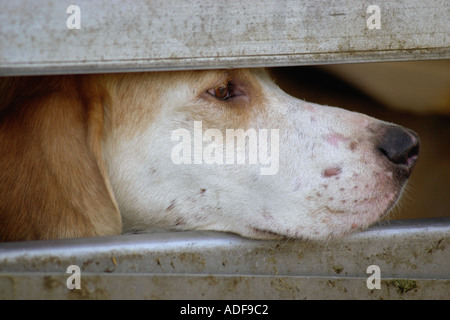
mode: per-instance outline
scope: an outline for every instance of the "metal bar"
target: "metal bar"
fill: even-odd
[[[259,241],[246,239],[230,234],[210,232],[183,232],[153,233],[82,239],[6,243],[0,244],[0,291],[5,298],[37,298],[41,297],[58,298],[73,298],[78,297],[66,287],[67,267],[71,265],[79,265],[87,297],[158,298],[265,298],[270,296],[282,298],[318,298],[321,294],[325,298],[401,298],[450,298],[450,251],[449,246],[450,218],[434,218],[388,222],[341,240],[325,242],[291,240],[275,241]],[[382,289],[368,289],[365,282],[371,273],[367,271],[370,265],[379,266]],[[245,284],[251,291],[238,293]],[[257,290],[260,286],[264,287],[264,294]],[[228,291],[234,282],[237,288]],[[27,286],[35,288],[27,291]],[[194,289],[199,295],[192,294]]]
[[[447,0],[429,0],[377,1],[378,11],[371,10],[366,2],[355,0],[336,1],[324,3],[310,0],[260,0],[257,5],[250,1],[192,0],[188,1],[166,0],[140,0],[131,2],[102,0],[94,1],[78,0],[80,29],[72,29],[75,11],[67,10],[70,4],[64,1],[43,0],[38,2],[26,0],[9,1],[3,0],[0,18],[0,75],[17,75],[139,71],[186,69],[276,66],[337,63],[437,59],[450,59],[449,37],[450,33],[450,6]]]

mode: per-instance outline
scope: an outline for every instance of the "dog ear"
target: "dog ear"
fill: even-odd
[[[62,77],[39,77],[32,80],[24,80],[20,86],[16,82],[13,89],[19,93],[11,96],[7,105],[0,106],[0,196],[0,240],[4,241],[38,239],[85,237],[92,236],[120,234],[122,229],[121,217],[111,187],[102,155],[101,144],[104,122],[104,112],[108,105],[108,93],[87,76],[66,76]]]

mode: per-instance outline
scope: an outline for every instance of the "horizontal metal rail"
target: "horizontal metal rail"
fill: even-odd
[[[289,299],[320,298],[367,298],[450,299],[450,250],[449,246],[450,218],[426,219],[391,221],[338,241],[301,241],[297,240],[265,241],[249,240],[231,234],[210,232],[176,232],[139,234],[81,239],[6,243],[0,244],[0,298],[52,298],[56,299],[91,298],[129,298],[194,299],[210,298],[257,299],[285,298]],[[79,266],[81,279],[81,289],[68,289],[66,283],[69,276],[66,269],[72,265]],[[378,267],[381,289],[372,289],[367,283],[374,272],[369,266]]]
[[[271,66],[434,59],[450,59],[450,3],[446,0],[406,0],[398,1],[378,0],[371,3],[353,0],[321,2],[309,0],[261,0],[255,5],[254,1],[231,0],[190,0],[186,1],[170,0],[139,0],[130,2],[103,0],[94,1],[84,0],[73,1],[77,6],[70,5],[66,2],[49,0],[31,1],[22,0],[10,1],[3,0],[0,15],[0,75],[19,75],[166,70]]]

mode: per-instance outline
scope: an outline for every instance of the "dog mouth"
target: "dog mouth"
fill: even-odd
[[[402,197],[404,190],[406,186],[406,181],[393,196],[391,201],[389,202],[385,211],[380,215],[380,219],[385,218],[390,214],[393,209],[397,206],[399,202]]]
[[[249,238],[260,240],[304,239],[318,239],[322,238],[331,239],[338,239],[351,233],[365,230],[382,219],[386,219],[392,211],[397,205],[403,193],[404,186],[396,192],[390,192],[385,194],[383,203],[377,209],[370,212],[359,210],[356,212],[339,210],[335,216],[321,219],[321,221],[328,220],[324,225],[326,227],[320,232],[315,232],[311,230],[306,231],[304,226],[295,227],[287,229],[278,230],[270,228],[249,227],[249,231],[245,236]]]

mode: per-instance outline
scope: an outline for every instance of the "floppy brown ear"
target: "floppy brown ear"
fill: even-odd
[[[64,76],[60,77],[35,77],[17,81],[9,89],[15,91],[0,107],[0,241],[36,239],[65,238],[120,234],[122,229],[121,217],[112,191],[102,156],[101,139],[103,132],[104,110],[108,105],[109,95],[89,77],[77,76]]]

